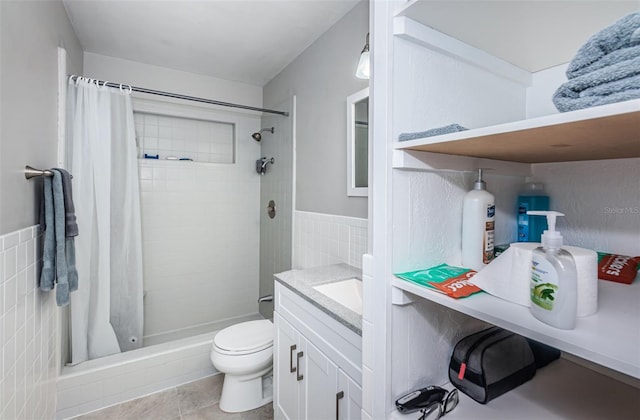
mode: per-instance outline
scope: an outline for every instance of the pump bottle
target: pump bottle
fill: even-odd
[[[486,184],[482,178],[483,169],[478,169],[478,178],[474,185],[474,188],[465,195],[463,203],[462,236],[462,266],[476,270],[480,270],[493,259],[494,253],[495,198],[491,193],[486,190]]]
[[[562,248],[563,239],[560,233],[555,228],[557,216],[564,216],[564,214],[556,211],[528,211],[527,214],[535,216],[547,216],[548,229],[542,235],[542,246],[534,249],[532,257],[532,270],[530,288],[530,297],[531,301],[530,310],[534,317],[545,323],[560,329],[573,329],[576,323],[577,309],[577,273],[574,259],[571,254]]]

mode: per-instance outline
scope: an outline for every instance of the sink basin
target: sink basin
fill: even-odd
[[[362,281],[356,277],[347,279],[331,283],[316,286],[312,287],[317,291],[325,295],[331,299],[355,312],[360,315],[362,315]]]

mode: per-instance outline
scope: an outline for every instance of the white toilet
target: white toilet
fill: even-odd
[[[219,408],[223,411],[232,413],[252,410],[273,401],[272,378],[273,344],[274,332],[273,323],[268,320],[257,320],[240,323],[221,330],[214,338],[211,354],[211,361],[216,369],[225,374]]]

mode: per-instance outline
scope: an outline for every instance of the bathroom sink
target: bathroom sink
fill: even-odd
[[[355,312],[360,315],[362,315],[362,281],[356,277],[347,279],[331,283],[316,286],[312,287],[317,291],[325,295],[331,299]]]

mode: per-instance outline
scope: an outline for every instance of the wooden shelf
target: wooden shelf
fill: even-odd
[[[591,316],[579,318],[575,330],[561,330],[542,323],[531,315],[528,308],[506,301],[485,293],[474,295],[464,299],[455,299],[393,276],[392,285],[397,288],[463,313],[549,345],[633,377],[640,378],[640,306],[640,280],[628,285],[605,281],[599,281],[598,296],[598,312]]]
[[[524,163],[537,163],[594,160],[640,157],[640,99],[634,100],[514,122],[443,135],[395,143],[394,148],[398,150],[411,150]]]
[[[623,419],[640,418],[640,390],[576,364],[564,359],[560,359],[537,371],[536,375],[532,380],[484,405],[478,403],[461,392],[459,405],[445,417],[449,420],[464,419],[484,420],[507,419]],[[390,418],[397,420],[419,417],[404,416],[394,409]],[[444,384],[444,388],[453,390],[452,384]]]

